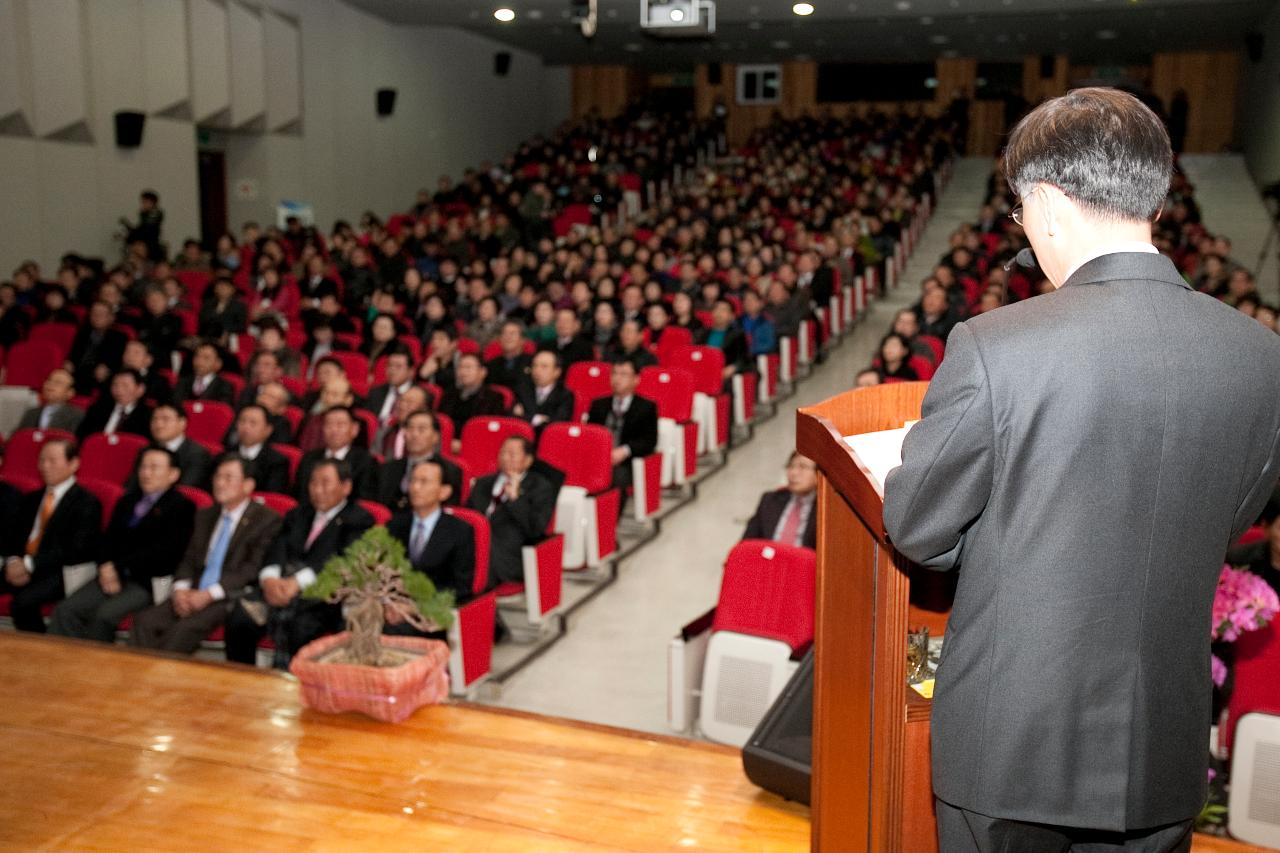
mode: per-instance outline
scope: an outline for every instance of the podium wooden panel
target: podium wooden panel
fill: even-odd
[[[898,556],[884,534],[881,496],[844,441],[843,436],[901,427],[906,420],[918,419],[927,383],[913,381],[853,390],[797,411],[797,448],[818,466],[817,580],[812,783],[812,845],[814,850],[928,853],[937,849],[929,766],[929,702],[906,687],[906,637],[909,626],[928,624],[931,636],[942,634],[955,577],[921,569]]]

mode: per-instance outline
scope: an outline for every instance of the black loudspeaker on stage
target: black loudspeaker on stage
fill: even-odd
[[[814,650],[811,646],[798,668],[766,714],[743,749],[743,763],[747,777],[758,786],[793,801],[810,804],[812,749],[813,683]]]
[[[142,144],[142,140],[145,121],[145,113],[131,111],[119,111],[114,114],[115,136],[116,146],[123,148],[137,148]]]
[[[505,52],[498,52],[494,54],[494,71],[497,76],[506,76],[510,70],[512,53],[503,51]]]
[[[382,88],[377,90],[376,95],[376,108],[378,116],[388,116],[393,115],[397,93],[397,90],[393,88]]]

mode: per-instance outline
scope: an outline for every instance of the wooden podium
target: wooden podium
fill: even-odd
[[[928,625],[931,637],[942,635],[954,590],[954,574],[925,570],[898,556],[883,531],[881,496],[844,441],[843,436],[902,427],[904,421],[918,419],[927,383],[913,381],[853,390],[797,412],[797,448],[818,466],[817,574],[812,781],[812,849],[880,853],[936,853],[937,847],[929,762],[929,702],[906,686],[908,626]]]

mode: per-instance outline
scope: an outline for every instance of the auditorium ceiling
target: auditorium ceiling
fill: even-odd
[[[717,30],[713,37],[691,41],[653,38],[639,27],[640,0],[601,0],[598,35],[587,41],[569,20],[571,0],[349,0],[354,4],[397,24],[458,26],[537,54],[548,64],[589,63],[627,63],[651,70],[684,71],[701,62],[765,62],[795,59],[863,61],[910,61],[946,56],[974,57],[984,61],[1020,60],[1027,55],[1066,52],[1075,64],[1123,65],[1145,63],[1155,51],[1242,48],[1244,36],[1278,0],[853,0],[811,0],[815,13],[803,18],[792,13],[793,0],[716,0]],[[493,18],[494,9],[504,6],[516,11],[515,21],[503,24]]]

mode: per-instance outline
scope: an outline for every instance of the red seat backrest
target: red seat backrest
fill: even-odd
[[[490,542],[490,531],[488,519],[480,512],[460,507],[447,507],[444,511],[471,525],[475,540],[475,553],[476,563],[474,569],[472,595],[478,595],[484,592],[488,585]]]
[[[935,336],[925,335],[920,335],[919,339],[931,348],[935,356],[935,364],[941,364],[944,356],[945,349],[945,345],[943,341]]]
[[[927,359],[922,356],[914,355],[909,357],[908,362],[908,366],[913,369],[919,379],[923,381],[928,381],[932,379],[935,371],[934,365]]]
[[[589,400],[593,400],[599,397],[610,395],[612,391],[610,382],[611,364],[601,361],[586,361],[575,363],[570,366],[565,377],[565,384],[571,391],[580,392]]]
[[[362,397],[367,395],[369,386],[369,367],[368,358],[362,353],[346,351],[333,351],[328,356],[342,364],[354,392]]]
[[[108,525],[115,506],[123,494],[123,487],[116,483],[96,478],[77,475],[76,482],[96,497],[102,505],[102,529],[105,530]]]
[[[1228,706],[1228,719],[1223,736],[1223,745],[1229,748],[1232,742],[1235,726],[1244,714],[1256,711],[1280,713],[1280,679],[1276,675],[1280,670],[1280,631],[1273,622],[1261,629],[1242,634],[1235,643],[1234,684]]]
[[[282,516],[297,506],[297,501],[290,496],[282,494],[269,492],[253,492],[253,499],[264,506]]]
[[[219,374],[220,377],[228,381],[232,386],[234,395],[237,400],[244,390],[245,385],[245,381],[240,375],[225,371]]]
[[[464,424],[461,437],[461,455],[475,476],[482,477],[497,470],[497,455],[502,444],[510,436],[522,436],[533,443],[534,431],[528,423],[518,418],[498,416],[475,416]]]
[[[181,494],[193,503],[197,511],[211,507],[214,503],[212,496],[204,490],[194,486],[178,484],[176,487],[179,493]]]
[[[682,346],[672,348],[660,357],[663,366],[683,368],[692,375],[695,391],[712,396],[717,396],[722,392],[723,384],[724,354],[719,348],[708,346]]]
[[[685,369],[674,367],[649,366],[641,370],[637,393],[646,398],[651,400],[657,405],[659,417],[672,419],[679,423],[688,422],[692,416],[694,381],[692,374]]]
[[[282,454],[287,459],[289,468],[289,480],[291,484],[294,481],[303,453],[302,449],[294,445],[278,443],[271,443],[271,448]]]
[[[584,487],[590,495],[606,491],[612,483],[612,436],[608,429],[599,425],[568,423],[553,423],[546,426],[541,436],[538,448],[538,457],[566,474],[565,485]]]
[[[383,505],[374,501],[362,499],[358,499],[357,504],[368,512],[374,519],[375,525],[384,525],[391,519],[392,515],[391,511]]]
[[[200,441],[221,442],[235,418],[235,411],[230,405],[217,401],[187,400],[182,404],[188,419],[188,435],[195,440]]]
[[[6,444],[2,470],[7,475],[39,478],[38,459],[40,449],[45,442],[53,439],[74,440],[75,436],[68,431],[57,429],[24,428],[14,432]]]
[[[732,549],[725,564],[719,600],[712,627],[713,631],[729,631],[783,641],[795,650],[812,641],[814,634],[816,551],[765,540],[744,540]]]
[[[676,348],[684,346],[690,346],[693,342],[692,332],[688,329],[680,326],[668,325],[663,330],[657,345],[657,352],[660,362],[665,363],[665,354]]]
[[[47,340],[28,340],[16,343],[10,349],[6,358],[5,378],[4,384],[39,389],[50,372],[62,364],[64,354],[58,345]]]
[[[61,357],[65,359],[70,350],[77,332],[77,327],[74,323],[51,322],[43,322],[31,327],[28,337],[28,341],[41,341],[51,343],[58,347]]]
[[[139,452],[148,445],[149,441],[141,436],[124,433],[94,433],[86,438],[81,447],[79,475],[87,478],[103,480],[115,484],[123,484],[133,471]]]

